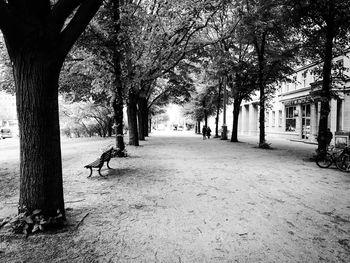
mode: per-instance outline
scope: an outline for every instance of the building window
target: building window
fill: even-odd
[[[270,118],[269,113],[270,112],[266,112],[265,115],[265,121],[267,128],[269,125],[269,116]]]
[[[293,85],[294,83],[293,87],[294,85],[294,90],[298,89],[297,88],[297,76],[294,76],[293,79]]]
[[[303,81],[303,86],[305,89],[306,85],[306,81],[308,70],[306,70],[302,73]]]
[[[275,127],[276,117],[276,112],[274,111],[272,111],[272,127]]]
[[[281,127],[282,127],[282,112],[280,109],[278,112],[278,126]]]
[[[292,132],[294,132],[296,129],[296,118],[298,115],[297,111],[295,106],[290,106],[292,107],[286,107],[286,127],[285,131]]]

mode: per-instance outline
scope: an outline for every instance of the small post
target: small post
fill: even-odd
[[[223,77],[223,87],[224,91],[223,96],[223,123],[222,127],[221,140],[227,140],[227,133],[226,116],[226,111],[227,93],[226,85],[227,80],[226,77],[227,76]]]

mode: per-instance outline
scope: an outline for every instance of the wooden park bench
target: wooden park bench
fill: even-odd
[[[113,168],[109,167],[109,162],[112,156],[113,151],[113,147],[110,148],[110,149],[102,153],[102,154],[99,159],[98,159],[91,163],[83,167],[89,169],[90,169],[90,175],[87,177],[90,178],[93,172],[92,168],[98,168],[98,171],[99,175],[103,177],[103,176],[100,171],[103,166],[104,162],[107,162],[107,165],[108,169],[112,169]]]

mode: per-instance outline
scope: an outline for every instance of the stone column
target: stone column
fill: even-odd
[[[311,123],[310,131],[312,139],[310,140],[315,141],[316,141],[317,133],[318,133],[317,128],[318,127],[317,122],[317,116],[316,105],[315,103],[311,103],[310,109],[311,111],[310,121]]]
[[[336,130],[337,124],[337,100],[333,99],[331,99],[330,104],[330,110],[328,122],[328,126],[330,129],[333,134]]]
[[[298,136],[300,140],[302,137],[302,109],[301,104],[297,104],[299,105],[296,105],[296,109],[298,112],[298,116],[296,118],[296,131],[294,132],[298,133]]]
[[[346,94],[344,94],[343,109],[343,130],[346,131],[350,131],[350,93]]]

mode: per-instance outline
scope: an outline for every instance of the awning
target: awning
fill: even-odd
[[[280,101],[287,106],[291,105],[304,104],[310,103],[314,101],[314,99],[312,99],[310,95],[305,95],[307,96],[301,96],[296,98],[290,99],[283,101],[284,100]]]

